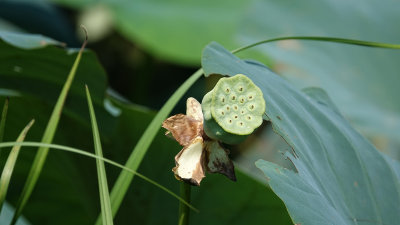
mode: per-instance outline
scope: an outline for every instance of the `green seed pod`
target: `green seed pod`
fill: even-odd
[[[262,115],[265,111],[265,101],[261,90],[247,77],[241,74],[238,74],[229,78],[221,78],[216,85],[213,90],[205,95],[202,102],[202,106],[204,117],[204,131],[210,138],[218,140],[228,144],[236,144],[242,141],[263,123]]]

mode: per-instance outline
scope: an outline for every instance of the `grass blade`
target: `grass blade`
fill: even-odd
[[[0,212],[1,212],[8,188],[15,164],[18,157],[21,146],[14,146],[11,151],[9,155],[5,165],[2,172],[0,180]],[[31,120],[28,124],[22,131],[18,137],[16,141],[18,142],[22,142],[25,138],[27,133],[33,124],[35,120]]]
[[[155,181],[123,165],[109,159],[101,157],[86,151],[79,149],[61,145],[54,144],[50,144],[38,142],[5,142],[0,144],[0,148],[17,146],[38,147],[42,147],[64,151],[77,154],[91,158],[97,159],[105,162],[109,164],[122,169],[137,176],[159,188],[175,198],[181,202],[186,205],[195,212],[200,212],[196,208],[180,197],[167,188],[163,186]]]
[[[306,40],[319,41],[335,43],[339,43],[346,44],[363,46],[368,47],[382,48],[395,49],[400,49],[400,45],[398,44],[392,44],[376,42],[372,42],[352,39],[338,38],[330,37],[308,36],[293,36],[289,37],[282,37],[264,40],[245,46],[231,51],[233,53],[237,53],[250,48],[263,44],[271,42],[286,40]]]
[[[58,99],[52,113],[46,128],[41,142],[46,143],[51,143],[55,134],[61,114],[64,103],[76,73],[77,68],[79,64],[81,57],[87,41],[86,39],[81,48],[73,65],[65,83]],[[38,179],[44,164],[46,160],[49,149],[45,147],[40,147],[36,155],[21,195],[15,209],[15,213],[12,220],[11,225],[15,225],[18,218],[20,216],[25,205],[29,199]]]
[[[113,225],[113,220],[111,206],[108,186],[107,182],[107,178],[105,169],[104,162],[98,159],[96,159],[99,187],[101,207],[102,222],[106,225]],[[95,151],[97,156],[103,157],[102,149],[95,113],[93,107],[91,98],[89,90],[85,85],[88,104],[90,115],[91,120]]]
[[[128,159],[125,166],[133,170],[137,170],[151,143],[154,138],[159,130],[160,130],[162,121],[166,119],[169,114],[177,103],[186,92],[203,73],[202,69],[199,69],[175,91],[175,92],[164,105],[154,118],[150,124],[146,129],[144,133],[136,145]],[[113,187],[111,194],[111,204],[113,216],[115,216],[133,178],[134,178],[134,174],[130,173],[126,171],[122,171]],[[100,218],[98,218],[96,224],[97,225],[101,224]]]
[[[4,131],[6,120],[8,110],[9,98],[7,97],[4,103],[3,110],[1,115],[0,124],[0,144],[3,140],[4,134]],[[1,154],[1,150],[0,152]]]

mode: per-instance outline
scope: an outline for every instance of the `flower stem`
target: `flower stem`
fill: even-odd
[[[179,210],[178,225],[188,225],[189,223],[189,215],[190,211],[189,207],[181,202],[180,202],[179,206]],[[184,182],[181,182],[180,189],[180,197],[190,204],[191,189],[191,185]]]

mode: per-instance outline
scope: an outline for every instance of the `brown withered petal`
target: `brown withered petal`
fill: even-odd
[[[199,186],[201,181],[205,176],[205,171],[203,167],[205,155],[205,151],[203,151],[204,145],[203,138],[198,135],[188,146],[183,148],[175,157],[175,161],[176,165],[172,170],[174,173],[176,178],[197,186]]]
[[[185,147],[189,145],[195,137],[200,136],[201,136],[203,127],[201,123],[191,117],[189,117],[183,114],[178,114],[168,118],[163,122],[162,127],[163,127],[169,131],[175,139],[180,145]]]
[[[194,119],[198,121],[202,124],[203,124],[203,115],[201,105],[195,98],[189,97],[187,100],[186,104],[187,106],[186,114],[188,117],[192,117]]]
[[[233,181],[236,181],[235,171],[234,170],[234,166],[228,155],[229,155],[229,150],[224,149],[217,141],[207,141],[203,144],[205,145],[205,149],[207,153],[206,159],[207,163],[206,167],[208,172],[215,173],[219,173],[224,175]]]

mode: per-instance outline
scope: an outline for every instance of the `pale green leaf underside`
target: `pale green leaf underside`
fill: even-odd
[[[64,44],[55,40],[41,35],[33,34],[20,33],[5,31],[0,31],[0,38],[9,44],[23,49],[34,49],[41,48],[45,47],[49,45],[62,45]]]
[[[11,221],[14,214],[14,208],[7,202],[5,202],[3,206],[2,212],[0,214],[0,224],[10,224]],[[28,222],[24,216],[21,216],[16,224],[17,225],[30,225],[32,224]]]
[[[307,91],[307,95],[295,89],[280,77],[273,73],[266,67],[256,62],[248,62],[241,60],[216,43],[212,43],[204,50],[202,64],[206,75],[214,74],[233,75],[240,73],[247,74],[263,92],[266,103],[266,113],[272,123],[274,130],[285,139],[296,152],[298,158],[287,154],[296,166],[298,173],[284,169],[274,164],[261,160],[257,161],[256,165],[265,173],[272,189],[285,203],[294,223],[318,225],[323,224],[396,224],[400,219],[400,198],[399,181],[395,171],[399,163],[394,161],[389,164],[385,159],[365,138],[358,134],[331,104],[324,101],[328,97],[318,89]]]

